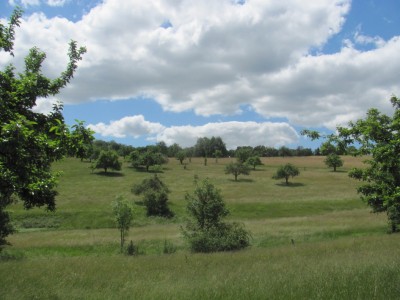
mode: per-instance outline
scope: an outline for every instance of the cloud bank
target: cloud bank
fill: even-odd
[[[87,102],[102,99],[135,101],[135,97],[150,97],[159,103],[164,110],[176,112],[192,111],[199,115],[228,115],[240,113],[241,107],[248,106],[266,119],[278,117],[288,121],[287,127],[294,125],[334,128],[338,124],[363,116],[367,108],[375,107],[388,112],[390,105],[387,99],[393,94],[400,94],[399,76],[400,64],[400,36],[386,41],[379,37],[369,37],[357,31],[350,40],[344,41],[341,49],[329,54],[323,54],[324,47],[331,38],[340,32],[351,6],[351,0],[325,0],[313,1],[291,0],[202,1],[174,0],[130,1],[104,0],[76,22],[61,18],[48,19],[44,14],[38,13],[25,17],[17,34],[15,53],[17,57],[23,57],[31,45],[37,45],[47,53],[46,73],[54,77],[63,70],[66,64],[67,43],[72,38],[87,47],[88,51],[78,69],[75,80],[61,93],[60,98],[65,104]],[[170,127],[159,134],[167,140],[178,138],[176,132],[186,129]],[[141,132],[153,131],[150,127],[138,128],[124,127],[120,129]],[[117,136],[130,135],[127,131],[108,132]],[[359,50],[360,46],[367,44],[373,47],[367,51]],[[272,123],[264,123],[270,132],[276,129]],[[47,3],[54,5],[65,2],[53,0]],[[7,63],[7,59],[0,57],[0,63]],[[211,123],[210,128],[215,129],[217,125]],[[34,0],[22,2],[34,4]],[[106,133],[105,126],[100,132]]]

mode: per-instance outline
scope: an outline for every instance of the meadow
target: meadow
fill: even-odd
[[[248,176],[240,176],[235,183],[233,176],[224,174],[225,165],[234,159],[209,159],[206,167],[201,158],[194,158],[185,168],[173,157],[158,175],[170,189],[170,208],[176,214],[173,219],[147,218],[139,196],[135,196],[130,191],[133,185],[152,175],[131,168],[126,161],[121,172],[102,173],[90,170],[90,163],[68,158],[55,164],[54,169],[62,172],[58,185],[57,211],[53,213],[40,209],[24,210],[19,202],[9,208],[18,232],[7,239],[13,244],[2,252],[0,262],[0,299],[398,299],[400,294],[400,234],[387,234],[386,214],[372,214],[366,204],[361,201],[356,191],[359,182],[348,178],[347,171],[353,167],[363,165],[362,158],[344,157],[344,166],[335,173],[323,164],[324,157],[288,157],[284,158],[263,158],[264,165],[258,167]],[[194,191],[194,177],[207,178],[219,188],[230,212],[227,220],[242,222],[252,235],[251,247],[241,251],[205,254],[192,254],[183,240],[180,228],[187,219],[185,193]],[[115,226],[111,204],[117,195],[123,195],[134,204],[134,220],[127,239],[138,245],[141,255],[127,256],[119,252],[119,233]],[[288,161],[300,168],[300,176],[291,179],[288,187],[281,180],[273,180],[272,176],[278,167]],[[177,248],[175,253],[163,254],[166,241]]]

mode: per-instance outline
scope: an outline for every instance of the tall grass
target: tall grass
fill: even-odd
[[[152,175],[134,170],[126,162],[121,172],[106,176],[91,172],[88,164],[71,158],[54,164],[54,169],[63,171],[58,190],[56,213],[48,213],[42,209],[24,210],[18,202],[10,208],[19,232],[8,239],[14,245],[6,248],[0,256],[0,299],[397,299],[399,294],[400,271],[400,235],[386,235],[386,215],[371,214],[356,192],[358,182],[348,178],[345,171],[354,166],[362,166],[362,160],[345,156],[345,166],[334,173],[323,164],[323,157],[291,158],[265,158],[261,167],[235,182],[233,176],[224,174],[224,166],[233,159],[210,160],[205,167],[202,159],[193,159],[186,169],[172,158],[160,176],[170,189],[171,208],[177,216],[169,220],[161,218],[148,218],[139,198],[130,193],[131,186]],[[186,217],[185,193],[194,189],[193,180],[195,176],[202,178],[208,177],[220,190],[230,212],[229,219],[243,223],[252,232],[252,246],[246,251],[208,254],[191,254],[181,236],[180,228]],[[123,195],[134,203],[134,223],[128,234],[127,241],[132,241],[144,255],[130,257],[119,254],[119,235],[114,222],[110,204],[117,195]],[[289,162],[300,168],[301,174],[292,180],[289,186],[271,178],[278,166]],[[166,243],[173,246],[175,253],[164,255]]]

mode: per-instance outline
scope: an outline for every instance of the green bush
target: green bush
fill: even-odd
[[[163,254],[171,254],[176,252],[177,248],[172,242],[165,240],[164,241],[163,250]]]
[[[204,180],[201,186],[197,186],[194,195],[187,194],[186,197],[188,204],[187,208],[189,213],[193,218],[186,223],[186,228],[183,228],[183,235],[189,244],[191,251],[196,252],[211,252],[237,250],[242,249],[250,245],[250,233],[244,229],[243,225],[236,223],[226,223],[222,222],[222,218],[230,212],[225,208],[225,204],[219,191],[208,180]]]

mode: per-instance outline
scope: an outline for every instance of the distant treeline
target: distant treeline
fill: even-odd
[[[184,152],[186,157],[235,157],[238,150],[242,151],[245,150],[252,153],[252,156],[267,157],[279,157],[325,155],[335,153],[340,155],[349,154],[355,149],[349,148],[344,151],[340,151],[333,145],[328,143],[324,143],[318,148],[314,150],[300,146],[294,149],[283,146],[277,148],[261,145],[254,147],[248,146],[238,147],[234,150],[228,150],[221,137],[210,137],[212,138],[203,137],[204,138],[199,138],[194,146],[184,148],[175,143],[169,146],[167,146],[165,142],[161,141],[154,145],[150,145],[143,147],[135,147],[128,145],[122,144],[112,141],[95,140],[92,145],[92,148],[87,158],[96,159],[102,150],[111,150],[115,151],[124,158],[129,156],[133,151],[137,151],[140,153],[151,151],[160,153],[168,157],[177,157],[179,153]]]

